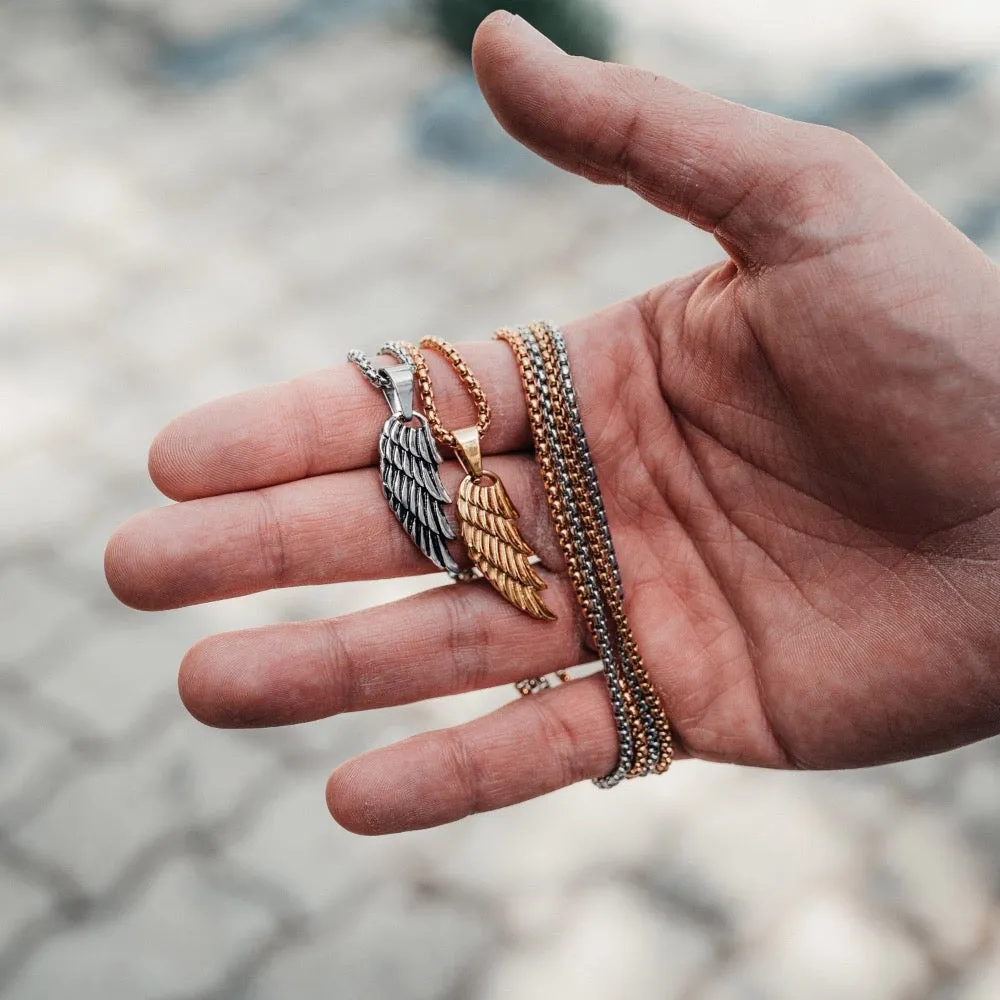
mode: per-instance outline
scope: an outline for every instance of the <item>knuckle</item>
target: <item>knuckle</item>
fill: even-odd
[[[446,622],[447,648],[453,672],[452,689],[458,692],[477,690],[488,685],[491,671],[491,650],[495,643],[492,616],[482,614],[482,587],[451,587],[444,603]]]
[[[587,778],[587,757],[581,736],[568,717],[559,711],[557,703],[559,690],[547,695],[535,696],[527,700],[534,710],[542,741],[549,753],[560,788]]]
[[[825,126],[805,125],[799,135],[792,161],[794,165],[782,185],[785,208],[797,218],[806,219],[837,209],[843,202],[853,199],[876,157],[866,145],[849,133]]]
[[[814,161],[794,171],[779,185],[780,201],[786,226],[799,226],[812,220],[836,213],[844,198],[850,192],[850,180],[841,163],[835,160],[824,159]]]
[[[267,489],[254,492],[258,502],[257,516],[254,532],[261,562],[268,579],[279,587],[286,583],[288,572],[286,539],[281,517]]]
[[[284,427],[288,437],[288,450],[294,455],[303,478],[313,475],[318,470],[316,457],[321,451],[320,445],[323,440],[323,432],[314,394],[309,391],[306,381],[301,379],[288,382],[294,400],[293,409],[294,417],[284,423]]]
[[[782,262],[823,252],[857,224],[859,202],[870,198],[875,166],[881,162],[861,141],[845,132],[830,127],[800,123],[787,123],[773,133],[774,144],[768,171],[753,185],[726,218],[726,229],[736,233],[760,232],[762,224],[773,240],[770,263]]]
[[[641,144],[646,122],[649,92],[658,85],[658,77],[653,72],[613,64],[606,67],[609,89],[613,93],[612,106],[613,110],[609,109],[605,127],[593,130],[589,161],[613,180],[627,187],[635,172],[638,148]]]
[[[475,754],[471,753],[469,746],[460,729],[449,729],[442,733],[441,751],[444,768],[445,782],[458,789],[461,800],[464,804],[463,815],[471,815],[484,811],[485,801],[485,779],[478,764]]]
[[[326,692],[324,707],[325,714],[338,714],[363,707],[365,699],[364,685],[335,619],[323,623],[321,637],[322,641],[320,662],[323,688]]]

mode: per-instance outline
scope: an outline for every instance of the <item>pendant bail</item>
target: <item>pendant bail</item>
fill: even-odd
[[[456,457],[467,474],[474,480],[480,480],[483,475],[483,468],[480,435],[477,427],[473,426],[453,431],[457,444],[455,451]]]
[[[385,367],[379,369],[379,374],[385,376],[389,382],[389,387],[383,386],[383,393],[393,414],[404,422],[411,420],[414,414],[414,377],[413,370],[407,365],[394,365]]]

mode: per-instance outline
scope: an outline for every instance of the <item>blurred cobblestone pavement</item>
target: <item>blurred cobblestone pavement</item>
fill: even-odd
[[[124,515],[160,501],[143,474],[147,442],[169,417],[210,397],[336,363],[348,345],[445,328],[460,339],[541,315],[564,321],[716,257],[714,244],[629,198],[542,170],[500,178],[448,169],[414,153],[418,99],[444,93],[455,67],[401,18],[371,19],[372,5],[276,0],[79,0],[9,0],[0,9],[0,385],[0,616],[0,994],[13,1000],[334,997],[338,1000],[613,1000],[621,996],[693,1000],[995,1000],[1000,994],[997,886],[1000,873],[1000,747],[994,742],[909,765],[850,775],[782,775],[684,763],[670,777],[603,794],[587,786],[438,831],[372,841],[349,836],[329,820],[322,794],[327,773],[349,755],[423,728],[469,717],[509,695],[495,692],[278,732],[217,734],[186,718],[175,692],[176,665],[187,646],[205,633],[278,619],[328,615],[403,593],[411,584],[292,591],[156,617],[123,610],[106,592],[100,564],[104,540]],[[795,90],[775,66],[703,52],[632,18],[622,41],[633,57],[730,94],[781,100],[856,130],[944,211],[995,250],[1000,184],[1000,76],[986,66],[887,78],[825,99],[808,81]]]

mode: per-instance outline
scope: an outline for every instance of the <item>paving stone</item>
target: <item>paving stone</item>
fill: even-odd
[[[112,740],[121,738],[142,725],[162,705],[176,700],[176,671],[182,655],[198,636],[197,629],[186,623],[197,621],[197,614],[178,612],[170,618],[149,618],[119,608],[66,659],[59,670],[46,676],[36,690],[49,701],[73,713],[84,722],[95,736]]]
[[[284,182],[291,164],[302,154],[288,110],[272,99],[267,102],[267,113],[261,113],[263,96],[259,80],[252,75],[239,77],[207,92],[198,101],[176,100],[167,106],[169,132],[174,132],[186,145],[177,152],[186,161],[187,173],[182,173],[184,164],[168,167],[149,154],[162,148],[164,137],[153,132],[147,133],[147,140],[152,146],[139,173],[150,182],[149,187],[155,190],[157,178],[178,175],[189,182],[174,189],[179,197],[170,200],[174,209],[181,214],[173,219],[183,230],[192,225],[194,232],[212,232],[198,227],[199,210],[235,188],[253,188],[268,201],[279,200],[288,193]],[[208,148],[196,146],[190,140],[207,130],[215,130],[217,141]],[[249,224],[262,217],[249,212],[239,225]],[[211,179],[198,178],[196,170],[211,170]],[[219,239],[227,234],[217,229],[213,234]]]
[[[915,108],[911,113],[897,116],[891,123],[879,122],[877,128],[851,128],[870,144],[917,192],[948,218],[961,223],[967,215],[970,204],[991,202],[997,196],[996,167],[1000,157],[1000,144],[994,137],[999,125],[995,94],[984,100],[986,87],[975,87],[953,100]]]
[[[993,945],[985,956],[968,970],[961,984],[953,993],[955,1000],[993,1000],[1000,995],[1000,938],[994,937]]]
[[[3,644],[0,650],[0,667],[29,675],[36,665],[30,656],[55,635],[82,630],[87,622],[86,614],[88,606],[85,596],[75,591],[70,581],[58,582],[50,578],[53,570],[32,568],[24,561],[19,560],[0,575],[0,605],[4,610]]]
[[[608,305],[609,299],[597,289],[582,289],[571,267],[557,271],[524,275],[489,297],[485,303],[476,303],[456,312],[456,324],[469,329],[492,331],[502,326],[523,324],[543,319],[563,325]]]
[[[58,455],[39,451],[25,451],[6,465],[5,472],[9,482],[17,483],[17,489],[8,489],[0,493],[0,548],[37,543],[46,543],[72,529],[81,516],[86,515],[101,496],[101,484],[83,469],[75,466]]]
[[[549,170],[518,188],[490,178],[476,178],[456,190],[454,196],[442,198],[442,187],[454,188],[452,171],[444,166],[423,185],[430,202],[447,204],[428,256],[414,262],[414,269],[445,288],[451,283],[464,297],[509,287],[540,270],[550,277],[560,262],[578,255],[581,230],[587,226],[590,213],[581,219],[582,209],[576,187],[580,182]]]
[[[950,787],[963,759],[963,751],[959,750],[903,762],[895,765],[885,772],[887,779],[895,783],[906,793],[919,801],[931,801],[942,795],[950,795]]]
[[[970,851],[959,827],[946,818],[927,809],[915,809],[904,813],[890,829],[882,849],[880,885],[885,896],[927,934],[930,948],[938,959],[951,966],[961,967],[980,946],[989,932],[994,906],[992,886],[984,868]]]
[[[469,702],[465,702],[465,715],[453,710],[450,715],[443,704],[436,702],[380,710],[376,713],[354,713],[273,731],[272,735],[295,764],[312,770],[322,789],[328,774],[337,766],[358,755],[402,740],[421,732],[462,721],[477,713],[468,708]]]
[[[323,597],[335,588],[312,587],[264,592],[214,603],[210,605],[191,609],[192,636],[196,638],[213,633],[255,628],[290,619],[336,613],[338,607],[337,600]]]
[[[486,917],[462,901],[421,894],[402,884],[394,882],[374,888],[326,924],[318,924],[309,939],[281,950],[246,993],[247,1000],[271,1000],[275,997],[317,997],[334,994],[344,1000],[430,1000],[450,995],[463,976],[492,944],[493,932]]]
[[[57,365],[46,363],[32,365],[23,361],[18,364],[18,379],[5,385],[0,400],[0,424],[4,429],[4,437],[0,441],[0,456],[12,456],[19,452],[44,445],[71,427],[83,401],[75,390],[79,383],[63,377]]]
[[[269,798],[256,823],[227,849],[227,855],[248,871],[263,876],[289,894],[299,909],[314,915],[342,905],[378,873],[385,877],[394,866],[398,849],[393,839],[357,837],[334,823],[326,806],[324,795],[325,776],[318,770],[276,779],[275,793]]]
[[[556,933],[565,917],[565,895],[569,887],[616,877],[634,882],[652,898],[659,890],[660,884],[674,877],[673,847],[699,812],[727,794],[724,770],[687,761],[672,773],[669,781],[628,784],[606,794],[585,783],[564,790],[547,799],[528,802],[511,809],[472,817],[455,826],[408,836],[401,848],[414,876],[454,885],[496,899],[511,933],[528,940]],[[467,716],[472,714],[461,701],[455,706]],[[506,699],[500,691],[489,697]]]
[[[882,837],[894,822],[905,805],[905,798],[888,778],[885,770],[867,769],[859,771],[835,772],[815,776],[819,787],[815,790],[827,808],[840,817],[851,828],[853,836],[866,840]]]
[[[1000,262],[1000,230],[998,232],[988,237],[981,247],[993,261]]]
[[[32,185],[27,201],[18,206],[38,227],[37,235],[47,239],[48,251],[55,244],[79,250],[81,254],[120,265],[117,270],[109,270],[109,277],[122,276],[121,271],[137,269],[164,252],[170,232],[166,216],[144,188],[143,183],[115,159],[98,149],[83,151],[64,158],[57,172],[52,172],[45,185]]]
[[[222,185],[215,176],[208,178],[202,172],[202,162],[197,153],[199,137],[211,120],[209,113],[200,109],[204,100],[211,107],[213,99],[212,91],[195,99],[189,91],[164,94],[154,107],[150,108],[144,120],[138,122],[125,148],[115,151],[120,159],[127,161],[134,175],[139,178],[150,195],[172,210],[197,202],[209,205],[215,192],[225,190],[232,181]],[[230,129],[223,120],[213,123],[224,137]],[[173,253],[178,254],[181,248],[174,246]],[[183,217],[181,229],[189,220]],[[206,227],[206,232],[219,232]]]
[[[148,885],[122,909],[101,920],[89,922],[63,932],[38,950],[4,993],[13,1000],[37,1000],[42,997],[72,996],[81,1000],[106,1000],[110,997],[143,997],[149,1000],[206,991],[224,978],[228,971],[252,952],[273,928],[271,915],[247,899],[235,895],[208,870],[184,861],[172,861],[158,870]]]
[[[3,260],[4,275],[0,288],[0,309],[7,318],[4,323],[17,331],[18,336],[23,337],[34,331],[45,332],[54,327],[63,332],[79,328],[80,317],[97,315],[109,306],[120,287],[120,277],[92,256],[57,242],[50,242],[47,246],[34,248],[28,252],[5,254]]]
[[[730,915],[738,939],[755,939],[817,884],[836,884],[860,894],[864,871],[863,843],[851,835],[839,815],[828,810],[817,795],[796,776],[753,771],[732,782],[723,798],[701,810],[686,823],[663,851],[664,861],[691,890]]]
[[[973,843],[982,851],[984,859],[992,864],[994,872],[1000,871],[1000,853],[996,850],[1000,842],[1000,775],[995,756],[985,754],[982,758],[972,760],[959,777],[955,789],[955,799],[954,803],[957,819]]]
[[[373,190],[368,179],[361,177],[342,186],[338,202],[324,211],[311,207],[287,212],[275,237],[279,269],[295,276],[296,287],[306,292],[319,286],[349,300],[359,272],[369,276],[362,287],[370,288],[372,275],[384,274],[387,281],[400,278],[399,256],[405,254],[416,260],[434,252],[445,239],[444,226],[432,201],[411,197],[399,189]],[[408,280],[420,281],[420,269],[411,267],[414,277]],[[437,276],[435,283],[447,287],[447,283]],[[407,290],[404,285],[399,294],[405,301]],[[387,329],[388,319],[374,328]]]
[[[638,894],[616,885],[593,887],[566,900],[566,909],[559,927],[504,954],[488,972],[480,995],[486,1000],[498,1000],[515,996],[522,1000],[570,996],[579,1000],[623,1000],[637,996],[653,996],[667,1000],[689,996],[692,983],[712,961],[714,949],[706,934],[677,919],[670,921],[651,909]]]
[[[108,890],[138,856],[173,833],[223,820],[273,764],[267,752],[230,734],[211,731],[182,716],[178,705],[176,722],[164,735],[123,758],[92,765],[55,792],[47,806],[15,831],[13,839],[23,851],[68,869],[87,894],[96,895]]]
[[[240,246],[234,242],[218,244],[201,252],[196,251],[175,269],[162,271],[157,281],[146,283],[117,321],[133,362],[146,365],[161,376],[179,370],[186,375],[226,354],[231,358],[248,330],[254,327],[256,318],[273,307],[281,292],[281,278],[252,247]]]
[[[286,380],[328,368],[342,360],[347,350],[341,351],[339,341],[346,341],[351,334],[344,330],[336,345],[330,338],[330,312],[327,304],[310,300],[304,301],[297,299],[292,303],[285,303],[277,313],[262,320],[261,326],[267,332],[257,347],[254,360],[255,366],[262,374],[262,381],[267,382]],[[360,347],[363,337],[359,337],[357,342]]]
[[[6,826],[10,816],[10,802],[30,792],[34,781],[38,780],[43,771],[51,769],[66,749],[66,741],[27,715],[12,702],[0,701],[0,829]]]
[[[427,182],[428,167],[414,159],[402,131],[405,126],[405,111],[375,106],[367,119],[350,124],[357,141],[344,146],[335,121],[312,125],[311,131],[304,128],[294,141],[296,153],[289,162],[271,204],[280,212],[286,207],[290,214],[285,218],[295,218],[311,211],[330,220],[330,238],[335,239],[338,233],[337,220],[341,213],[347,218],[357,217],[345,195],[376,197],[375,191],[398,192],[406,191],[421,192]],[[343,260],[344,251],[342,244],[330,247],[335,259]],[[399,247],[390,230],[385,233],[387,245]],[[365,233],[362,240],[369,240],[370,234]],[[426,204],[427,198],[414,199]]]
[[[819,893],[786,910],[779,925],[748,950],[734,970],[700,994],[699,1000],[728,1000],[736,997],[772,1000],[878,1000],[903,1000],[922,995],[929,983],[930,967],[917,945],[894,924],[872,913],[846,891],[833,888]]]
[[[52,909],[53,901],[46,890],[25,880],[23,876],[5,864],[0,855],[0,956],[12,947],[20,934],[32,924],[42,919]]]
[[[45,163],[45,153],[44,144],[32,124],[31,116],[24,109],[10,106],[6,120],[7,125],[0,140],[0,153],[4,158],[7,184],[3,206],[5,222],[17,218],[15,197],[32,191],[31,179],[38,176]],[[5,231],[0,237],[0,246],[7,248],[12,234]],[[30,234],[25,230],[15,226],[13,236],[23,238]]]
[[[260,779],[267,777],[267,789],[279,787],[281,780],[274,769],[271,756],[265,749],[251,741],[237,739],[232,732],[208,728],[181,712],[180,717],[164,736],[146,751],[146,768],[158,791],[165,801],[165,824],[181,822],[196,825],[217,824],[230,814],[251,790],[266,794],[260,787]]]
[[[334,32],[316,37],[311,43],[287,49],[261,68],[260,82],[268,87],[275,107],[303,128],[300,153],[323,150],[328,172],[327,181],[340,180],[363,165],[376,169],[385,150],[384,141],[397,151],[407,148],[407,133],[401,129],[369,131],[374,117],[397,125],[425,86],[435,84],[447,64],[445,54],[436,40],[421,35],[396,31],[389,25],[376,21],[367,25],[360,23],[346,33]],[[336,127],[338,120],[351,123],[350,142]],[[337,87],[330,87],[330,64],[338,65]],[[299,199],[309,195],[308,188],[288,194]],[[375,133],[382,141],[368,144]],[[384,7],[390,0],[379,0]]]

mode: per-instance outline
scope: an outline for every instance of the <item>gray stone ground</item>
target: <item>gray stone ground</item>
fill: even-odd
[[[327,772],[349,755],[432,725],[469,717],[508,695],[495,692],[274,733],[212,733],[186,718],[175,693],[175,665],[191,641],[209,632],[279,619],[327,615],[404,593],[411,583],[289,592],[147,617],[117,606],[102,582],[104,539],[126,514],[160,501],[144,477],[144,451],[158,427],[178,411],[217,395],[336,362],[348,344],[447,327],[458,339],[539,315],[567,320],[715,257],[711,242],[628,198],[507,159],[499,177],[446,168],[414,153],[453,98],[474,129],[484,126],[436,45],[394,21],[349,18],[344,4],[189,0],[11,0],[0,9],[0,385],[0,616],[0,994],[13,1000],[321,997],[410,1000],[658,997],[685,1000],[992,999],[1000,995],[1000,746],[992,742],[915,764],[850,775],[778,775],[687,762],[668,777],[603,795],[587,786],[438,831],[379,840],[353,838],[330,821],[322,797]],[[645,62],[730,93],[783,101],[855,129],[947,214],[995,249],[1000,185],[1000,76],[990,70],[872,81],[858,92],[789,86],[787,68],[706,53],[632,23],[623,44]]]

